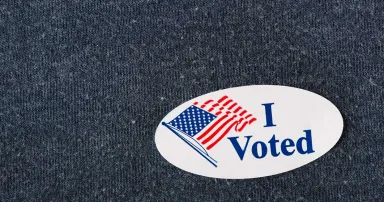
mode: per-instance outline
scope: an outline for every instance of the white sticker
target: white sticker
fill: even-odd
[[[293,87],[266,85],[253,85],[226,89],[209,93],[193,99],[182,104],[170,112],[160,123],[156,131],[155,140],[157,148],[163,157],[172,164],[188,172],[208,177],[230,179],[242,179],[269,176],[289,171],[307,164],[322,156],[334,146],[341,136],[343,128],[343,119],[337,108],[329,101],[323,97],[311,92]]]

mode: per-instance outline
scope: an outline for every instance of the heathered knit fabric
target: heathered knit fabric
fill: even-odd
[[[383,201],[384,195],[384,15],[384,1],[363,0],[314,1],[306,0],[193,1],[75,0],[13,0],[2,0],[0,7],[0,201],[231,201],[325,201],[330,202]],[[191,98],[220,89],[253,84],[269,84],[293,86],[311,91],[323,96],[335,104],[343,115],[345,124],[343,136],[334,148],[316,161],[290,172],[263,178],[243,180],[224,180],[203,177],[182,171],[169,163],[157,152],[154,140],[155,130],[162,118],[171,110]]]

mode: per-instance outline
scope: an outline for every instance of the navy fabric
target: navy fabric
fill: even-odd
[[[384,115],[383,111],[384,73],[384,1],[365,0],[313,1],[306,0],[248,1],[191,1],[133,0],[129,1],[67,0],[3,0],[0,4],[0,201],[339,201],[383,201],[384,183]],[[244,180],[227,180],[207,178],[185,172],[168,163],[157,151],[154,140],[155,130],[162,119],[169,111],[191,98],[221,89],[252,84],[273,84],[297,87],[317,93],[332,101],[341,111],[345,122],[344,134],[337,145],[328,153],[314,162],[289,172],[264,178]]]

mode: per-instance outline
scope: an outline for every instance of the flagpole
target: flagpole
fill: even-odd
[[[205,153],[198,148],[194,145],[188,140],[181,135],[181,134],[166,123],[164,122],[162,122],[162,124],[175,134],[186,143],[202,156],[209,162],[214,166],[217,167],[217,161],[213,159],[213,158],[209,156],[207,152],[205,152]]]

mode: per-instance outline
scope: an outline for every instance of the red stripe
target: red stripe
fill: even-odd
[[[239,125],[243,120],[244,118],[240,118],[238,121]]]
[[[221,100],[217,101],[219,103],[223,101],[229,97],[225,95],[221,98],[219,99]]]
[[[234,100],[230,99],[232,100],[228,100],[225,104],[222,105],[225,106],[232,102]]]
[[[207,101],[202,105],[201,104],[201,108],[203,108],[208,104],[214,100],[209,100]]]
[[[216,104],[212,105],[212,108],[211,108],[207,111],[210,112],[216,107],[220,105],[218,103],[214,103]]]
[[[249,122],[249,124],[250,124],[255,121],[256,121],[256,118],[252,118]]]
[[[245,111],[241,112],[240,116],[242,116],[248,111],[244,110]]]
[[[230,110],[238,104],[236,103],[235,103],[231,105],[228,109]]]
[[[226,96],[223,96],[220,100],[219,98],[218,103],[220,103],[226,99],[227,98],[229,97],[225,95]]]
[[[227,108],[226,114],[223,115],[216,121],[196,139],[200,141],[204,140],[200,143],[204,144],[208,144],[215,136],[221,135],[217,139],[206,148],[208,150],[214,147],[218,143],[235,127],[234,130],[237,132],[241,132],[246,126],[251,124],[257,120],[252,114],[247,114],[247,110],[244,109],[226,95],[219,99],[216,103],[212,103],[215,100],[209,100],[205,102],[201,105],[201,108],[205,108],[211,103],[210,107],[208,111],[212,113],[216,107],[220,106],[214,115],[218,116],[222,114],[224,109]],[[233,115],[230,119],[229,116],[232,113],[240,113]],[[237,115],[241,116],[240,119],[236,120]],[[195,102],[194,105],[198,105],[198,102]],[[249,119],[249,121],[245,121]],[[222,133],[220,132],[225,131]]]
[[[241,109],[243,108],[239,106],[234,112],[235,113],[236,113]]]
[[[216,136],[216,134],[220,132],[226,125],[232,121],[234,121],[232,120],[238,116],[236,115],[233,116],[233,117],[229,119],[224,123],[214,132],[203,141],[202,144],[206,144],[208,142],[215,136]]]
[[[219,142],[231,129],[236,123],[237,122],[233,123],[225,130],[225,131],[222,135],[211,144],[207,147],[207,150],[209,150]]]
[[[225,115],[220,118],[208,129],[202,134],[197,138],[197,140],[201,140],[203,138],[217,125],[224,119],[228,117],[228,114]]]
[[[194,102],[194,105],[197,105],[198,103],[199,102]]]
[[[236,125],[236,130],[237,132],[241,132],[248,123],[246,120],[240,128],[237,128],[238,125]]]

